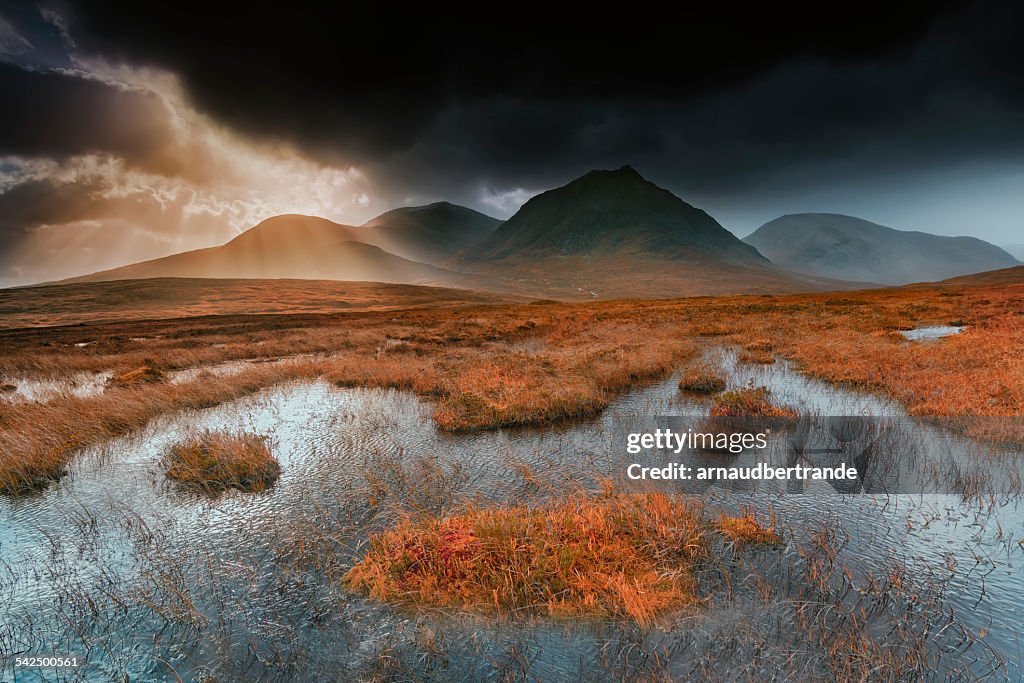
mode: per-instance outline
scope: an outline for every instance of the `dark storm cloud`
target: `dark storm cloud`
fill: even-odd
[[[43,72],[31,71],[0,62],[0,92],[7,94],[0,109],[0,155],[60,158],[92,152],[112,153],[124,158],[134,165],[145,168],[166,165],[168,161],[164,154],[168,127],[168,113],[158,98],[150,94],[126,91],[99,81],[51,71]]]
[[[9,284],[72,274],[219,242],[275,213],[312,213],[355,224],[396,205],[448,199],[506,217],[530,196],[590,170],[632,164],[656,182],[708,211],[741,235],[780,214],[811,210],[846,212],[898,227],[973,234],[1007,242],[1019,232],[1019,179],[1024,176],[1022,8],[1010,3],[861,3],[852,9],[830,5],[804,12],[774,5],[656,11],[633,5],[607,13],[507,4],[499,16],[420,9],[346,7],[332,11],[291,3],[265,11],[247,6],[219,16],[210,4],[43,0],[0,8],[0,260],[16,270]]]
[[[911,168],[954,158],[1019,153],[1024,145],[1020,127],[1021,8],[1011,3],[893,3],[821,8],[803,13],[773,5],[755,9],[645,11],[640,6],[606,14],[510,5],[502,16],[445,15],[437,9],[368,11],[354,8],[329,15],[315,9],[235,12],[222,16],[136,3],[82,2],[69,17],[78,44],[109,58],[163,66],[181,75],[190,94],[202,109],[248,134],[291,139],[320,159],[355,161],[378,173],[393,193],[456,194],[474,183],[539,188],[591,167],[633,163],[674,185],[715,193],[735,189],[760,175],[826,159],[832,163],[867,152],[872,163]]]
[[[837,180],[878,173],[910,173],[939,165],[1020,159],[1024,151],[1021,88],[1012,63],[1024,69],[1017,32],[1020,11],[1008,6],[987,12],[955,12],[937,17],[920,36],[895,53],[835,61],[801,54],[754,78],[680,102],[668,97],[569,100],[553,105],[535,100],[493,98],[447,109],[423,130],[418,146],[390,161],[412,180],[431,167],[444,167],[447,173],[464,174],[460,182],[483,173],[495,184],[541,188],[589,168],[632,163],[675,188],[707,194],[744,192],[767,177],[787,176],[795,188],[820,180],[825,169]],[[460,162],[446,166],[445,158]]]
[[[908,4],[901,9],[820,12],[802,15],[773,7],[736,12],[681,9],[658,14],[638,9],[608,13],[511,7],[501,16],[466,14],[447,16],[438,8],[374,11],[348,8],[333,14],[315,10],[224,13],[166,12],[163,8],[139,3],[83,2],[74,18],[80,45],[111,57],[159,64],[182,74],[203,108],[262,132],[273,129],[321,141],[360,138],[375,153],[403,147],[432,116],[452,103],[504,97],[556,104],[575,101],[663,100],[682,103],[750,80],[795,57],[814,57],[837,63],[902,54],[926,31],[938,3]]]
[[[12,63],[50,69],[67,68],[73,66],[67,55],[65,44],[66,38],[62,31],[58,15],[43,10],[32,2],[14,0],[0,7],[0,59]]]

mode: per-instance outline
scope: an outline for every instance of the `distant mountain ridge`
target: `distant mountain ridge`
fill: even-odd
[[[550,298],[657,298],[702,295],[834,290],[860,287],[865,285],[790,272],[771,263],[754,248],[738,239],[709,215],[642,177],[637,171],[627,165],[616,170],[592,171],[565,185],[535,196],[505,223],[475,211],[444,202],[389,211],[357,228],[314,216],[284,215],[267,219],[223,245],[156,259],[69,280],[79,282],[167,277],[188,278],[302,278],[445,286]]]
[[[536,283],[555,296],[623,297],[665,297],[735,293],[763,293],[853,288],[864,284],[835,281],[787,272],[769,262],[757,249],[743,242],[706,213],[642,177],[633,167],[625,166],[616,170],[594,170],[563,186],[537,195],[486,239],[445,264],[449,268],[518,283]]]
[[[824,277],[875,282],[893,285],[940,280],[967,274],[999,269],[1018,265],[1018,261],[1008,253],[996,246],[974,237],[945,237],[922,232],[898,230],[842,214],[807,213],[786,215],[765,224],[744,239],[777,265],[790,270]]]
[[[456,254],[482,241],[492,234],[502,221],[469,208],[442,201],[422,206],[403,207],[391,210],[365,223],[356,232],[361,241],[373,244],[402,257],[435,265],[439,265]]]

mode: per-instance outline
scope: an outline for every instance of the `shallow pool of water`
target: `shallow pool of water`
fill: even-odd
[[[15,390],[0,392],[0,400],[11,402],[29,401],[34,402],[47,402],[61,396],[71,396],[85,398],[101,394],[112,376],[110,372],[87,373],[83,372],[60,378],[45,378],[6,377],[0,378],[0,385],[14,386]]]
[[[238,374],[255,366],[263,366],[276,367],[284,365],[296,365],[312,361],[329,359],[331,355],[325,354],[307,353],[309,354],[297,354],[280,358],[256,359],[245,359],[226,361],[219,363],[170,371],[167,374],[167,381],[172,384],[184,384],[196,380],[200,375],[209,374],[218,377],[226,377]]]
[[[929,326],[900,332],[906,338],[913,341],[929,341],[962,333],[964,326]]]
[[[81,680],[105,681],[126,673],[134,680],[201,679],[208,671],[219,680],[418,678],[477,680],[519,675],[534,679],[648,678],[695,675],[703,661],[737,676],[767,676],[797,651],[816,651],[792,626],[808,589],[795,570],[808,562],[801,549],[824,524],[839,538],[832,562],[850,572],[840,603],[868,599],[859,593],[882,568],[906,568],[906,581],[921,596],[938,594],[961,628],[986,636],[980,643],[952,641],[953,628],[934,638],[937,652],[942,647],[946,677],[978,677],[995,665],[997,679],[1019,679],[1022,623],[1019,607],[1024,578],[1019,534],[1024,517],[1016,495],[966,501],[959,495],[843,495],[828,487],[788,490],[712,486],[701,494],[725,508],[748,503],[773,508],[789,539],[783,551],[752,559],[776,591],[766,603],[751,586],[652,631],[616,623],[413,614],[345,593],[337,583],[344,566],[360,554],[370,532],[390,526],[399,514],[441,513],[471,499],[482,505],[540,501],[568,490],[597,490],[604,479],[620,480],[630,457],[620,449],[623,431],[646,429],[671,416],[707,415],[708,401],[682,396],[673,378],[626,393],[597,419],[539,429],[505,429],[465,435],[442,434],[431,425],[432,405],[409,394],[390,390],[340,389],[323,382],[289,384],[223,406],[159,418],[138,434],[112,441],[77,458],[70,476],[35,496],[0,501],[0,652],[72,652],[86,655],[90,664],[75,674]],[[168,447],[188,433],[207,428],[266,434],[283,467],[279,483],[263,494],[229,492],[215,498],[179,490],[165,482],[159,460]],[[865,394],[837,390],[792,372],[784,362],[768,367],[737,364],[734,355],[723,351],[717,359],[730,373],[729,387],[769,386],[776,400],[800,408],[802,415],[886,415],[902,419],[900,407]],[[956,446],[951,457],[962,459],[966,449]]]

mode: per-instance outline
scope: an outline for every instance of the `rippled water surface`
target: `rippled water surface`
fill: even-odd
[[[396,390],[340,389],[321,382],[291,384],[215,408],[165,417],[132,437],[117,439],[76,459],[71,475],[37,496],[0,500],[0,651],[78,653],[90,663],[67,678],[102,681],[127,673],[131,680],[291,680],[418,678],[479,680],[519,674],[535,680],[641,678],[661,672],[696,676],[709,661],[721,670],[772,671],[771,657],[790,658],[794,647],[807,648],[809,661],[821,656],[811,643],[793,643],[794,596],[802,590],[791,568],[807,560],[798,549],[816,530],[827,526],[837,535],[835,563],[848,567],[853,584],[863,590],[871,574],[898,565],[921,596],[941,591],[942,611],[930,624],[938,643],[958,654],[944,677],[1021,679],[1024,513],[1015,494],[970,500],[951,494],[840,495],[826,485],[793,496],[784,491],[714,487],[703,494],[726,508],[748,502],[773,509],[788,538],[786,548],[748,557],[776,586],[776,598],[767,603],[742,590],[654,630],[613,623],[491,618],[402,611],[347,594],[337,583],[342,571],[362,550],[369,535],[410,511],[440,513],[467,499],[483,504],[538,501],[561,490],[597,489],[602,479],[619,478],[628,459],[618,444],[624,430],[647,429],[657,417],[707,414],[706,401],[682,396],[673,378],[621,396],[600,418],[570,425],[452,435],[433,429],[430,404]],[[158,462],[168,447],[188,433],[205,428],[252,432],[270,436],[283,470],[278,484],[262,495],[230,492],[215,498],[182,491],[167,485]],[[819,415],[902,415],[898,406],[871,396],[836,390],[793,373],[782,362],[770,367],[738,365],[727,352],[719,359],[731,372],[731,386],[769,386],[776,400]],[[997,466],[1019,473],[1019,463],[1003,458]],[[953,618],[958,628],[939,632]]]

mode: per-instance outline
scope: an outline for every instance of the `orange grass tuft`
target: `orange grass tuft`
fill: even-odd
[[[716,397],[709,414],[714,417],[777,417],[790,418],[798,416],[796,411],[787,406],[777,406],[771,402],[771,391],[766,387],[748,387],[727,392]]]
[[[233,488],[249,491],[262,491],[272,485],[280,474],[280,466],[270,451],[265,437],[249,434],[235,434],[223,432],[205,431],[171,447],[164,459],[167,477],[178,482],[210,490]]]
[[[710,533],[716,528],[708,522],[700,502],[658,494],[618,495],[595,498],[576,496],[534,508],[521,506],[491,509],[474,508],[452,518],[409,520],[372,538],[368,552],[343,579],[348,588],[380,600],[485,611],[542,613],[559,616],[589,615],[629,619],[643,625],[652,623],[658,615],[698,603],[696,565],[710,556]]]
[[[702,510],[696,503],[655,495],[633,497],[620,495],[596,499],[576,497],[537,508],[472,509],[456,517],[404,523],[373,538],[367,555],[344,577],[348,587],[378,599],[483,610],[543,612],[554,615],[596,615],[629,618],[646,625],[659,613],[697,602],[693,564],[709,552]]]
[[[749,507],[744,507],[739,515],[735,516],[720,514],[716,522],[716,529],[738,547],[748,544],[758,544],[775,545],[781,541],[781,537],[775,530],[774,519],[763,525],[758,519],[753,509]]]
[[[737,358],[739,362],[743,363],[763,365],[770,365],[775,363],[775,358],[770,352],[751,350],[743,350],[738,354]]]
[[[717,373],[713,368],[703,365],[687,370],[681,377],[678,385],[680,390],[696,393],[711,394],[723,391],[726,387],[726,380]]]

